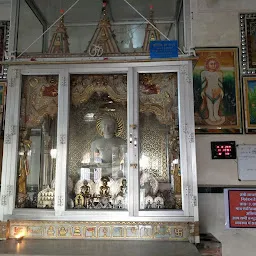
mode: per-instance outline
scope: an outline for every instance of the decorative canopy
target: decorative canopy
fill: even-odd
[[[142,46],[144,52],[149,52],[149,47],[150,41],[160,40],[160,33],[150,24],[153,24],[155,26],[153,18],[154,13],[152,4],[150,7],[150,17],[149,19],[150,23],[148,23],[145,31],[145,35],[143,44],[143,48]]]
[[[70,53],[69,48],[69,46],[67,30],[64,24],[64,18],[63,14],[64,12],[62,9],[61,12],[62,17],[61,17],[57,28],[55,32],[53,33],[50,45],[48,51],[48,53],[57,54],[63,54]]]
[[[103,51],[103,54],[108,53],[120,53],[120,51],[117,45],[117,43],[115,39],[115,35],[113,33],[111,29],[111,25],[108,17],[107,16],[106,8],[107,4],[106,1],[103,1],[103,4],[101,18],[94,34],[92,38],[86,51],[86,52],[90,53],[91,49],[97,46],[101,47]]]

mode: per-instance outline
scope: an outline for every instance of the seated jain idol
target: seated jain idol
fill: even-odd
[[[115,118],[109,115],[104,115],[100,120],[100,131],[103,136],[91,142],[90,163],[82,163],[82,168],[88,175],[77,181],[74,190],[76,196],[69,206],[78,209],[84,208],[89,209],[123,209],[127,208],[127,202],[126,167],[126,140],[116,136],[118,128],[117,122]]]
[[[105,115],[102,119],[100,125],[103,135],[103,137],[96,140],[92,142],[91,147],[91,163],[101,169],[101,173],[102,177],[109,177],[116,178],[124,176],[124,159],[126,151],[126,141],[119,137],[116,137],[117,125],[115,118],[109,115]]]

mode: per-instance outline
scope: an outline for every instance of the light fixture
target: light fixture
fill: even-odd
[[[150,158],[147,156],[143,154],[142,155],[140,159],[140,166],[142,169],[146,169],[149,168],[149,164]]]
[[[56,159],[57,153],[57,149],[52,149],[51,148],[50,153],[52,159]]]
[[[89,122],[95,121],[95,113],[87,113],[86,115],[85,113],[84,120],[84,121]]]
[[[17,234],[15,238],[17,243],[21,243],[24,237],[24,233],[22,232],[23,233],[19,233],[18,236]]]

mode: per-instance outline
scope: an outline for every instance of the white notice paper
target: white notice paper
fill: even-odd
[[[238,172],[239,180],[248,180],[246,181],[252,180],[256,180],[256,145],[238,145],[237,150],[237,156]]]

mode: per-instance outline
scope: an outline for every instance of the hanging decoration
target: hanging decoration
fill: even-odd
[[[102,13],[101,18],[94,34],[85,52],[89,53],[90,56],[102,56],[103,52],[104,54],[113,53],[120,53],[117,43],[115,39],[115,35],[113,33],[111,29],[111,25],[108,16],[107,18],[107,13],[106,8],[108,3],[104,0],[103,2],[102,9]]]
[[[48,53],[57,54],[65,54],[70,53],[69,48],[69,46],[67,30],[64,24],[64,10],[61,10],[60,12],[62,16],[60,20],[56,30],[52,36],[51,42],[48,51]]]
[[[160,33],[151,25],[153,24],[155,26],[153,18],[154,14],[153,7],[154,6],[150,5],[150,17],[149,19],[150,23],[147,23],[147,26],[145,30],[145,35],[143,44],[142,48],[144,52],[149,52],[149,47],[150,41],[160,40]]]

